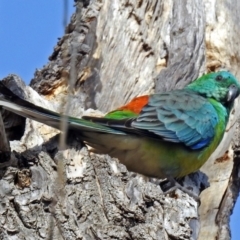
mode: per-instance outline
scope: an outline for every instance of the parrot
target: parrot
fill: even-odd
[[[126,166],[129,171],[135,172],[153,178],[174,180],[187,175],[196,171],[205,163],[220,143],[223,137],[235,99],[239,96],[240,90],[240,85],[237,79],[229,71],[219,71],[205,74],[190,83],[182,89],[177,89],[161,93],[140,96],[135,98],[127,104],[108,113],[103,117],[84,116],[80,118],[65,116],[68,131],[73,131],[81,141],[92,147],[96,153],[106,154],[119,159],[120,162]],[[20,98],[16,95],[0,81],[0,106],[5,109],[27,118],[34,120],[60,130],[62,115],[56,112],[40,107]]]

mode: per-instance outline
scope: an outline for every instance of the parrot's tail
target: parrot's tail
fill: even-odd
[[[59,129],[60,114],[54,112],[35,105],[27,101],[22,99],[15,94],[9,89],[1,82],[0,83],[0,106],[7,110],[15,113],[26,118],[29,118],[45,124],[55,128]]]
[[[26,118],[28,118],[47,125],[55,128],[60,130],[60,123],[63,116],[58,113],[49,110],[33,104],[27,101],[22,99],[15,94],[9,89],[0,81],[0,106],[7,110],[15,113]],[[68,129],[82,131],[93,132],[91,131],[102,133],[123,134],[121,131],[118,131],[108,127],[92,122],[88,120],[80,119],[72,117],[63,117],[67,121]]]

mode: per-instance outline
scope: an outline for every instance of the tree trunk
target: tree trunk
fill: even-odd
[[[240,143],[238,135],[239,122],[236,131],[234,125],[240,112],[236,107],[223,141],[219,147],[202,169],[204,173],[198,172],[186,177],[182,182],[192,187],[194,192],[198,194],[207,181],[206,175],[211,186],[202,192],[200,205],[192,198],[178,189],[174,195],[164,195],[160,187],[154,181],[135,173],[128,172],[124,165],[106,155],[99,155],[91,153],[75,139],[68,139],[67,144],[58,145],[58,131],[28,119],[22,139],[10,142],[12,156],[8,167],[2,168],[0,184],[0,239],[166,239],[230,239],[229,218],[239,190],[237,183],[239,165],[236,161]],[[37,70],[29,88],[24,86],[17,76],[12,75],[5,79],[5,83],[10,87],[14,84],[16,94],[40,106],[79,117],[89,114],[102,114],[99,112],[85,111],[90,108],[97,109],[104,113],[122,105],[136,96],[169,90],[182,87],[205,72],[218,70],[222,68],[228,69],[240,79],[239,65],[240,25],[238,10],[240,6],[240,2],[227,0],[218,1],[200,0],[193,1],[181,0],[170,1],[156,0],[95,0],[89,1],[85,0],[76,2],[76,12],[66,29],[66,33],[59,41],[50,57],[50,61],[43,69]],[[235,130],[234,142],[229,146]],[[12,116],[8,122],[14,122]]]

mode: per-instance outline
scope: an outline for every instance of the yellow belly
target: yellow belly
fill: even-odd
[[[124,135],[102,134],[96,134],[99,136],[94,136],[95,141],[91,145],[100,153],[105,153],[110,155],[110,156],[118,158],[120,162],[126,166],[128,170],[142,174],[150,177],[163,178],[170,176],[175,177],[181,177],[196,171],[204,164],[219,143],[212,144],[203,150],[191,150],[182,144],[160,141],[144,137]]]

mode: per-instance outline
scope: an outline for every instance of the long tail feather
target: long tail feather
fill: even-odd
[[[60,122],[62,117],[63,116],[57,113],[41,107],[33,104],[27,101],[22,99],[16,95],[1,82],[0,83],[0,106],[9,111],[13,112],[26,118],[29,118],[60,130]],[[87,120],[70,117],[67,117],[68,128],[72,130],[88,131],[89,132],[93,131],[103,133],[108,133],[124,135],[124,133],[120,131],[115,130]]]

